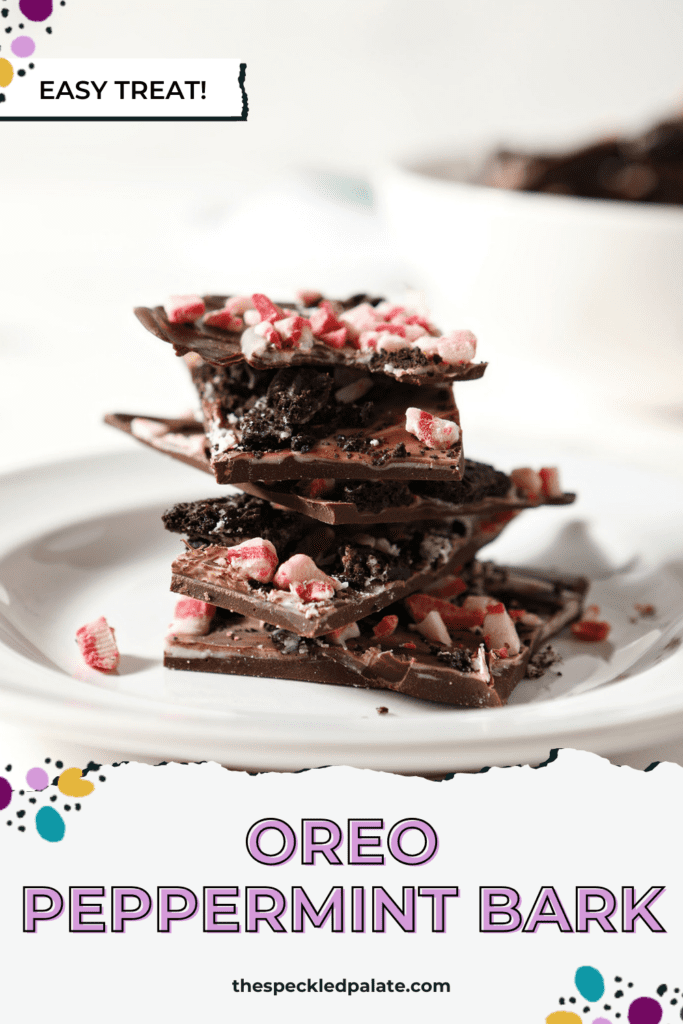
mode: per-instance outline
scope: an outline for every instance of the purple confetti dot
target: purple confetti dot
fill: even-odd
[[[10,804],[12,797],[12,788],[8,780],[3,777],[0,777],[0,810],[5,809]]]
[[[11,48],[14,55],[20,57],[29,57],[35,52],[35,42],[30,36],[19,36],[12,41]]]
[[[41,22],[45,20],[52,14],[53,8],[52,0],[20,0],[19,4],[19,8],[22,14],[29,20],[35,22]]]
[[[27,772],[26,779],[28,784],[34,791],[41,791],[47,788],[50,782],[48,774],[41,767],[34,767]]]
[[[663,1015],[663,1011],[659,1002],[649,997],[639,997],[630,1004],[628,1012],[628,1019],[631,1024],[659,1024]]]

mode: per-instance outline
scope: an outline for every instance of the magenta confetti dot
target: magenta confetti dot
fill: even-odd
[[[3,777],[0,777],[0,810],[4,810],[10,803],[12,798],[12,788],[8,780]]]
[[[18,36],[12,41],[11,46],[12,53],[16,56],[21,57],[29,57],[35,52],[35,42],[30,36]]]
[[[20,0],[19,4],[19,8],[22,14],[29,20],[35,22],[41,22],[45,20],[52,14],[53,8],[52,0]]]
[[[628,1019],[631,1024],[659,1024],[663,1015],[663,1011],[659,1002],[649,997],[639,997],[630,1004],[628,1012]]]
[[[34,767],[27,772],[26,779],[29,786],[35,791],[42,791],[48,787],[50,780],[48,775],[45,770],[39,767]]]

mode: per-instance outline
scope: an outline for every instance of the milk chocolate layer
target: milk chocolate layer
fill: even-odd
[[[312,486],[310,481],[279,482],[270,486],[259,482],[243,482],[237,485],[243,491],[331,525],[369,525],[386,522],[408,522],[462,515],[483,514],[495,515],[537,506],[541,504],[562,505],[573,503],[575,495],[568,492],[559,497],[534,500],[520,495],[512,485],[509,476],[480,463],[465,458],[465,473],[461,481],[441,481],[437,482],[330,480],[331,489],[318,497],[311,497],[305,493]],[[106,422],[153,448],[210,474],[211,470],[203,428],[196,420],[188,418],[172,420],[115,413],[105,416]],[[491,471],[487,486],[478,486],[481,469]]]
[[[256,618],[291,631],[301,636],[316,637],[350,624],[418,590],[423,589],[470,561],[478,550],[499,535],[506,523],[481,522],[477,517],[463,517],[448,523],[382,525],[372,528],[372,533],[320,527],[298,543],[297,550],[309,554],[324,573],[341,586],[330,599],[305,601],[292,592],[241,578],[219,560],[223,558],[221,545],[190,547],[173,562],[171,590],[240,614]],[[291,546],[276,545],[280,563],[289,557]]]
[[[348,345],[338,349],[318,341],[311,350],[270,348],[267,355],[250,355],[246,361],[257,369],[303,365],[313,365],[325,367],[358,367],[418,385],[442,381],[449,382],[477,379],[484,375],[487,363],[465,363],[453,365],[436,358],[426,356],[417,348],[406,343],[406,348],[394,353],[380,353],[364,352]],[[147,330],[160,339],[173,344],[176,355],[181,356],[191,352],[197,354],[206,362],[217,367],[238,363],[245,360],[241,345],[242,331],[229,331],[205,325],[201,320],[188,324],[171,324],[162,306],[152,308],[139,307],[134,310],[136,316]],[[341,312],[368,301],[375,306],[380,301],[361,294],[335,304]],[[203,296],[208,312],[222,308],[229,296]],[[295,310],[306,318],[312,312],[293,303],[277,303]]]
[[[534,626],[517,625],[521,648],[515,657],[501,659],[483,651],[481,638],[466,630],[452,631],[452,647],[432,643],[410,628],[407,614],[399,604],[384,611],[399,616],[399,627],[388,637],[377,638],[372,630],[382,616],[376,615],[358,622],[361,636],[346,640],[346,647],[330,644],[323,638],[306,640],[288,631],[262,628],[257,620],[218,611],[211,633],[200,638],[173,634],[166,639],[164,663],[169,668],[314,682],[388,690],[423,699],[463,707],[502,707],[526,671],[532,658],[548,640],[580,615],[587,582],[579,578],[563,579],[474,562],[463,575],[469,581],[471,594],[480,591],[532,612],[542,621]]]
[[[460,423],[452,391],[448,386],[417,388],[368,373],[352,378],[352,384],[361,380],[370,387],[356,401],[339,401],[339,392],[346,387],[347,373],[333,374],[315,367],[301,367],[297,370],[255,371],[243,366],[218,368],[188,357],[192,377],[200,396],[212,467],[217,483],[268,482],[291,479],[344,478],[380,480],[461,479],[464,465],[461,436],[448,450],[430,449],[405,429],[405,412],[411,405],[440,418]]]

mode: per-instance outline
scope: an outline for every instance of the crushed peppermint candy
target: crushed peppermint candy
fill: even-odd
[[[446,450],[454,446],[460,438],[460,429],[455,422],[437,417],[430,413],[415,407],[409,407],[406,411],[406,430],[431,449]]]
[[[116,642],[114,631],[108,624],[103,616],[77,629],[76,640],[83,658],[88,666],[101,672],[112,673],[116,671],[120,662],[120,656]]]

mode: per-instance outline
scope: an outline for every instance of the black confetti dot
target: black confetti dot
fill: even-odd
[[[9,13],[9,9],[7,8],[3,8],[1,12],[2,16],[6,18],[7,17]]]
[[[24,29],[24,24],[19,24],[19,29]]]
[[[564,1005],[565,1001],[564,997],[560,997],[559,999],[559,1003],[560,1005]]]
[[[618,983],[622,981],[622,978],[618,976],[614,978],[614,981]]]
[[[64,805],[64,810],[68,812],[69,811],[71,810],[71,805],[67,804]]]
[[[589,1006],[585,1006],[583,1010],[584,1013],[588,1013],[590,1011],[590,1007]]]
[[[633,988],[633,983],[629,982],[627,987],[631,988],[632,986]]]
[[[614,994],[615,998],[619,998],[623,997],[624,994],[622,990],[617,990]]]
[[[46,28],[46,33],[49,34],[53,33],[52,32],[51,26]]]
[[[569,1000],[569,1002],[573,1004],[576,1003],[576,999],[574,997],[570,997]]]
[[[106,781],[106,777],[101,775],[97,777],[101,783]]]
[[[45,763],[47,764],[51,763],[51,758],[47,757],[49,758],[45,758]]]
[[[10,764],[5,766],[5,771],[9,771],[8,772],[12,770],[12,765]]]
[[[55,763],[55,767],[59,768],[57,769],[62,769],[63,767],[63,762],[61,761],[56,761]]]
[[[660,984],[657,989],[657,993],[660,997],[664,995],[666,993],[667,989],[667,985],[665,984]]]
[[[19,794],[21,796],[25,795],[25,791],[20,789]]]
[[[66,0],[60,0],[60,6],[65,6],[66,4]]]
[[[675,999],[671,999],[670,1004],[671,1005],[676,1005],[678,1001],[674,998]]]
[[[12,27],[7,27],[5,30],[8,34],[12,32]]]
[[[28,69],[34,69],[35,66],[34,63],[29,63],[28,67],[30,68]]]
[[[25,76],[26,72],[24,69],[20,69],[18,72],[18,76],[22,77]]]
[[[674,988],[674,992],[677,993],[679,993],[679,988]]]
[[[605,1004],[603,1007],[604,1010],[609,1011],[611,1008],[610,1004]]]
[[[23,810],[19,810],[16,814],[17,817],[20,818],[24,817],[26,812],[22,809]]]
[[[9,820],[5,823],[9,826],[11,826],[13,823],[13,821],[11,820]]]
[[[25,830],[25,826],[21,825],[18,828],[19,831],[24,832]]]
[[[54,803],[57,799],[57,795],[53,795],[50,797],[50,801]]]
[[[4,93],[0,93],[0,103],[1,103],[5,102],[5,98],[6,100]]]
[[[32,797],[30,799],[29,797],[29,802],[33,804],[37,803],[36,802],[36,798]]]
[[[80,803],[76,803],[74,806],[76,811],[80,811],[81,807]]]

